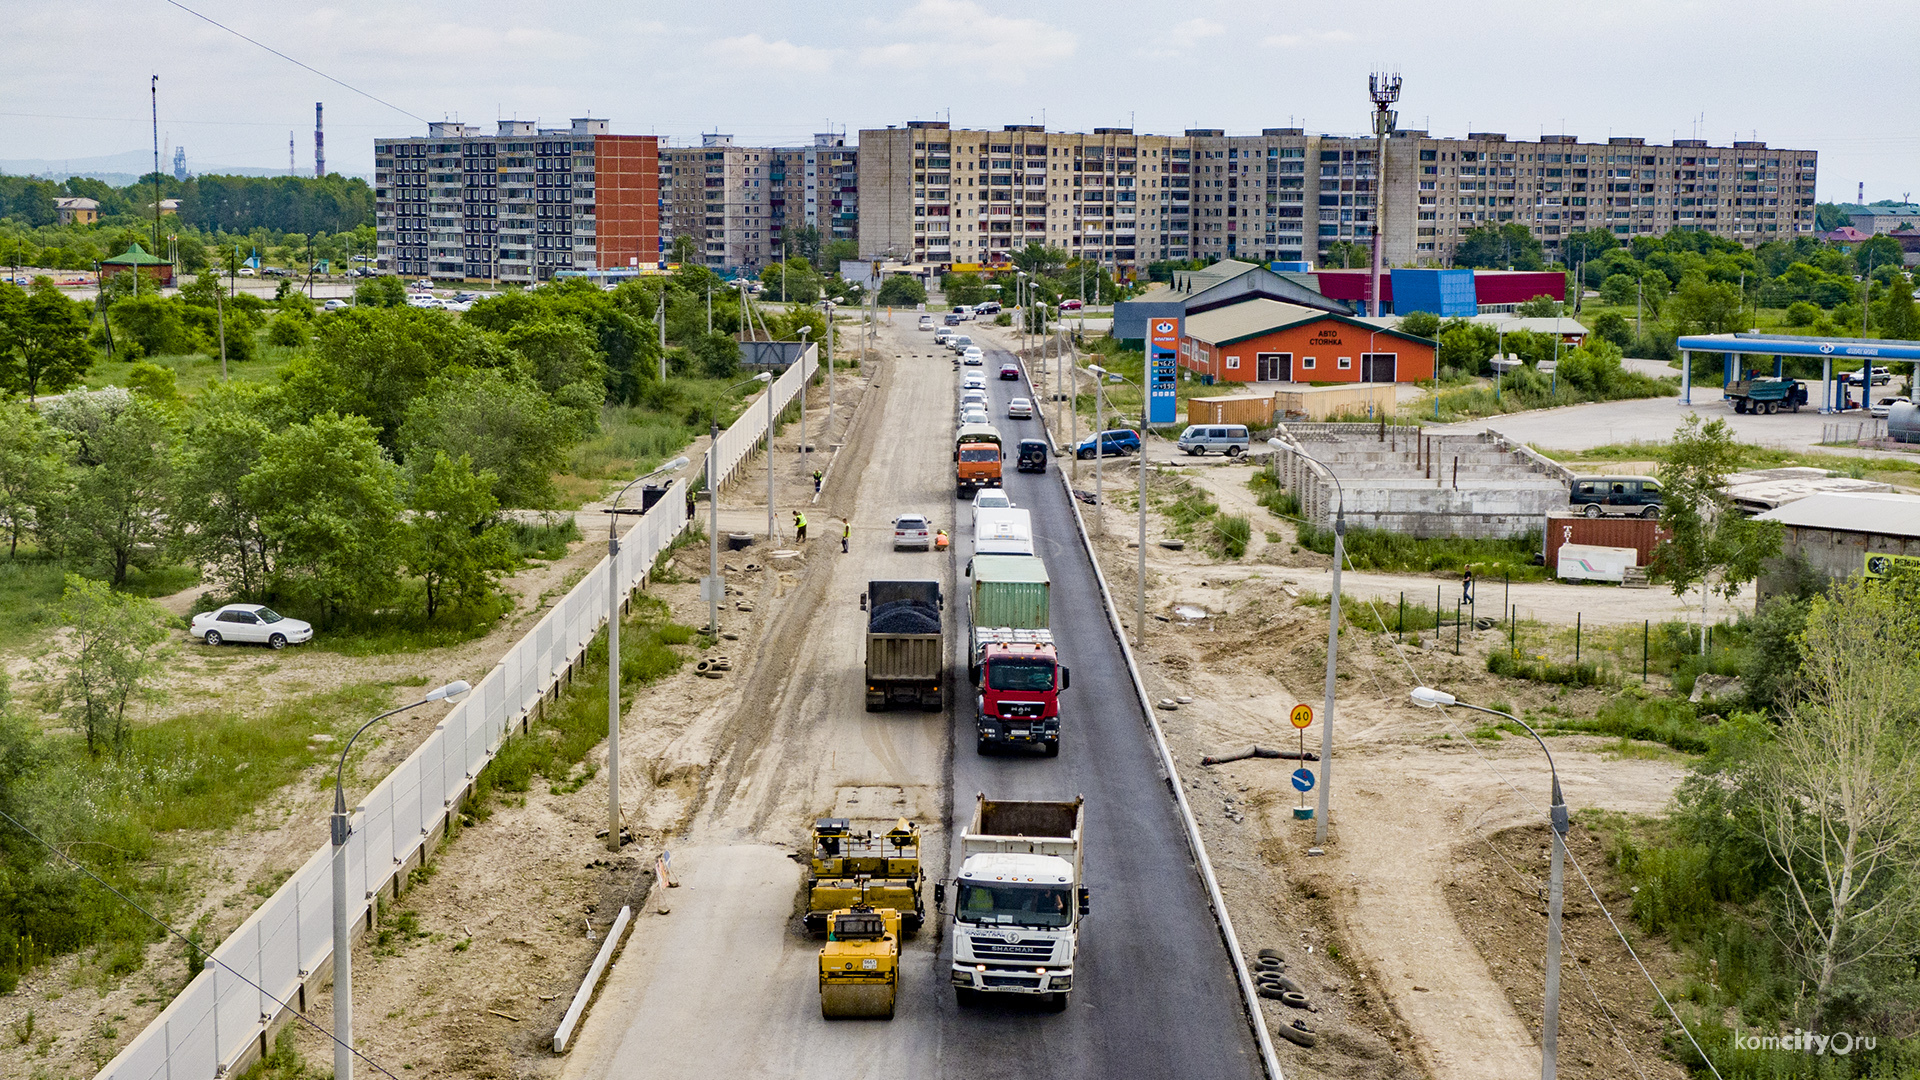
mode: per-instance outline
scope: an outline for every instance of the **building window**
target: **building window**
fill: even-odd
[[[1349,370],[1352,366],[1352,357],[1339,357],[1337,361],[1337,367],[1341,370]]]
[[[1301,365],[1303,369],[1311,370],[1316,368],[1316,358],[1312,356],[1307,356],[1302,358],[1302,363]]]

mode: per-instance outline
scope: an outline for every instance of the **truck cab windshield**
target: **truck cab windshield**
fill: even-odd
[[[1071,922],[1070,889],[1063,887],[973,883],[963,880],[959,884],[957,918],[962,922],[1049,927],[1065,927]]]
[[[992,444],[980,444],[979,446],[963,448],[960,452],[960,460],[971,462],[988,462],[1000,460],[1001,452],[998,447]]]
[[[991,689],[1005,691],[1045,692],[1053,689],[1055,667],[1052,663],[1014,660],[995,660],[989,664],[988,684]]]

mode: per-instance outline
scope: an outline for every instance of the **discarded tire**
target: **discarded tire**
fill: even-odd
[[[1283,1005],[1297,1009],[1306,1009],[1310,1007],[1307,997],[1301,993],[1290,991],[1284,991],[1279,998]]]
[[[1259,948],[1256,954],[1258,958],[1284,961],[1284,957],[1280,950],[1269,948]]]
[[[1255,978],[1257,986],[1269,986],[1279,991],[1304,994],[1304,988],[1295,981],[1286,976],[1273,973],[1263,973]]]
[[[1289,1024],[1278,1025],[1275,1030],[1277,1034],[1298,1046],[1305,1048],[1311,1048],[1317,1044],[1317,1036],[1302,1020],[1296,1020]]]
[[[1256,959],[1254,966],[1257,971],[1279,972],[1284,970],[1284,962],[1276,957],[1261,956]]]
[[[749,547],[753,541],[753,535],[749,533],[736,533],[728,533],[727,542],[729,550],[740,550]]]

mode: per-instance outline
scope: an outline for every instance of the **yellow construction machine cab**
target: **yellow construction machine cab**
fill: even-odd
[[[819,985],[823,1018],[893,1018],[897,987],[901,913],[895,910],[859,903],[828,914],[828,940],[819,952]]]

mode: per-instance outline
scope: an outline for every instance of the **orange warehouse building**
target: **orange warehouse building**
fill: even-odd
[[[1187,317],[1182,331],[1178,365],[1213,382],[1287,382],[1310,383],[1415,382],[1435,377],[1435,343],[1391,328],[1395,320],[1345,316],[1266,299],[1255,299]]]

